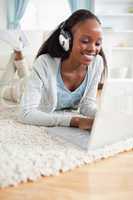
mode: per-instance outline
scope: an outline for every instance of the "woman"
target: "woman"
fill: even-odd
[[[36,125],[53,126],[69,126],[84,129],[91,129],[96,112],[96,96],[98,87],[103,71],[105,71],[105,67],[106,61],[102,49],[102,31],[100,22],[94,14],[87,10],[82,9],[75,12],[64,22],[60,24],[58,28],[54,31],[41,47],[34,63],[32,72],[27,84],[27,86],[21,101],[20,120],[24,123]],[[80,116],[78,114],[74,116],[62,113],[58,113],[57,111],[65,109],[74,109],[78,109]]]

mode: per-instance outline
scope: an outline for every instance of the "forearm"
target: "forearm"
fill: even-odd
[[[22,111],[21,109],[19,117],[19,121],[26,124],[36,125],[43,126],[70,126],[70,122],[72,117],[69,115],[62,114],[58,113],[49,113],[43,112],[39,110],[35,109],[30,110],[32,111]]]

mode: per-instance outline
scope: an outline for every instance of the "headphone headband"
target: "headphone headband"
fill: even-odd
[[[65,23],[67,21],[65,21],[61,23],[60,28],[60,29],[64,29]]]

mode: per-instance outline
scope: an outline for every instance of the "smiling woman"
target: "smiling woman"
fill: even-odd
[[[53,30],[57,25],[58,24],[70,15],[70,13],[71,13],[69,4],[67,0],[61,0],[55,1],[51,0],[47,1],[39,0],[30,0],[25,13],[21,21],[21,28],[27,30],[31,29],[38,30],[38,29],[43,30]]]
[[[33,69],[28,81],[24,94],[21,100],[20,121],[24,123],[37,125],[50,126],[71,126],[86,129],[91,129],[95,115],[97,111],[96,98],[99,83],[101,79],[103,72],[105,72],[106,64],[106,60],[102,48],[102,33],[101,24],[98,18],[88,10],[81,9],[76,11],[56,28],[42,45],[36,57],[36,59],[33,65]],[[78,115],[74,116],[56,112],[64,110],[65,109],[76,109]]]

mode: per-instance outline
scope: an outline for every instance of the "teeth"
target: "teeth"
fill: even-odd
[[[95,56],[95,54],[84,54],[82,55],[89,56]]]
[[[84,56],[88,58],[91,58],[95,55],[92,55],[84,54]]]

